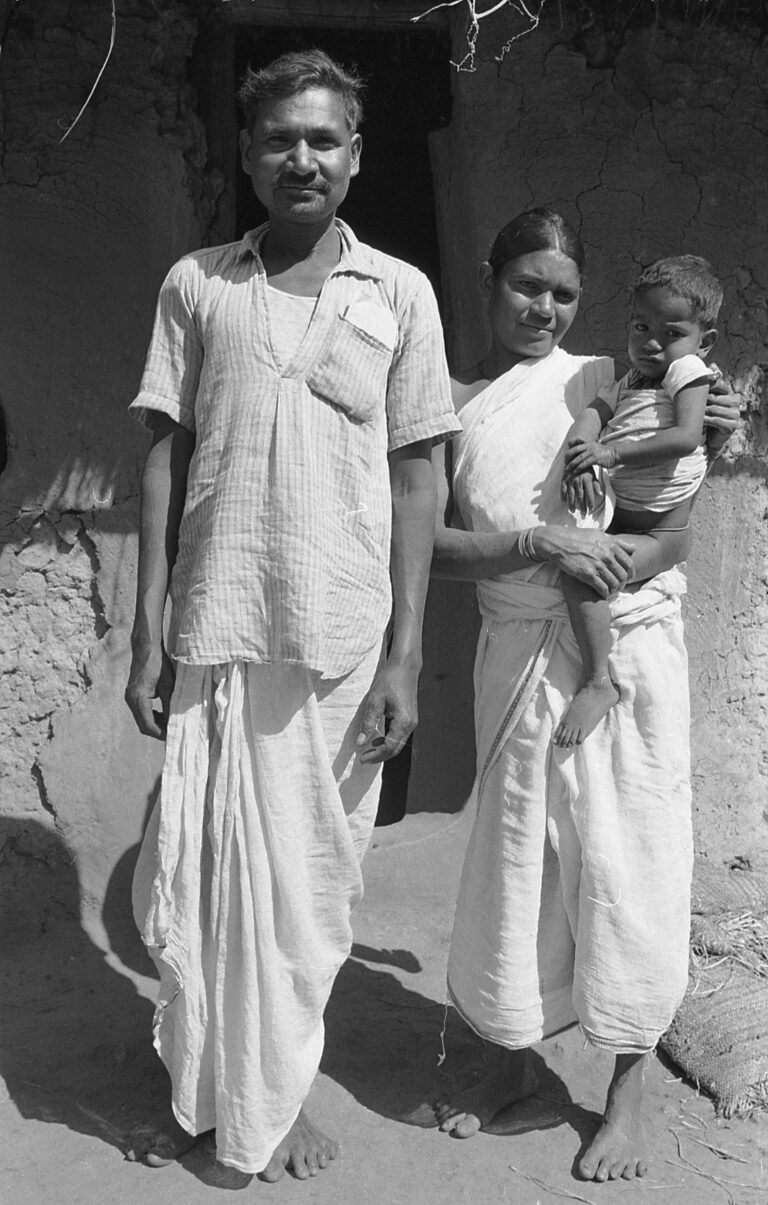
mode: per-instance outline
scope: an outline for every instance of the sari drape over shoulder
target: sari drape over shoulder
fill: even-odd
[[[566,751],[552,746],[552,733],[579,683],[580,660],[554,566],[542,564],[477,584],[483,622],[475,667],[478,810],[462,876],[448,970],[450,996],[469,1023],[486,1038],[514,1049],[526,1046],[578,1020],[591,1042],[619,1053],[651,1049],[670,1022],[686,985],[691,849],[687,666],[679,606],[686,581],[675,569],[612,602],[612,675],[620,686],[621,701],[582,745]],[[544,360],[523,362],[478,394],[463,408],[454,475],[454,494],[465,528],[489,531],[512,531],[540,524],[581,525],[559,498],[564,438],[574,418],[613,374],[611,360],[569,356],[558,349]],[[593,526],[607,523],[608,513],[587,518]]]

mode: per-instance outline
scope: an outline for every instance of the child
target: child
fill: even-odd
[[[708,262],[696,256],[685,255],[659,260],[642,272],[634,287],[628,346],[631,371],[601,394],[574,422],[567,437],[563,489],[571,508],[588,508],[593,495],[593,465],[607,469],[617,501],[610,531],[618,532],[634,546],[632,581],[643,581],[684,560],[690,549],[689,517],[692,502],[706,472],[707,461],[703,443],[704,411],[710,384],[719,372],[704,363],[717,338],[715,327],[723,291]],[[618,700],[619,690],[610,677],[608,659],[611,643],[609,603],[586,585],[564,575],[561,583],[583,663],[583,683],[554,733],[554,744],[565,747],[581,743]]]

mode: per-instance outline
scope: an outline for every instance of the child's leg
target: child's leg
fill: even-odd
[[[611,680],[608,665],[608,657],[611,645],[610,610],[608,602],[588,586],[573,578],[563,575],[561,583],[574,633],[581,655],[583,667],[582,684],[555,730],[553,740],[555,744],[564,747],[581,743],[619,699],[619,692]]]
[[[639,583],[647,580],[685,560],[690,553],[691,535],[689,526],[690,502],[686,502],[658,518],[654,526],[648,526],[648,520],[653,517],[646,512],[627,511],[617,508],[609,530],[613,534],[618,534],[634,547],[630,583]]]
[[[622,539],[630,543],[634,549],[630,582],[634,584],[645,581],[685,560],[689,553],[691,542],[691,533],[689,529],[679,531],[658,529],[644,534],[621,532]]]

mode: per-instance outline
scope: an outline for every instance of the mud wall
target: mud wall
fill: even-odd
[[[138,384],[158,286],[174,258],[203,241],[219,182],[204,170],[204,141],[185,76],[197,26],[190,9],[132,0],[118,5],[116,42],[109,68],[79,123],[63,143],[59,141],[87,95],[110,45],[110,11],[100,0],[27,0],[9,28],[2,60],[2,132],[0,178],[3,373],[0,400],[8,431],[8,462],[0,480],[0,746],[3,750],[0,837],[7,884],[55,859],[54,829],[77,854],[85,905],[98,905],[119,856],[137,840],[158,772],[158,750],[133,732],[122,697],[127,667],[127,639],[133,604],[138,472],[146,450],[145,437],[124,411]]]
[[[552,6],[551,20],[515,43],[501,64],[493,57],[516,29],[500,17],[482,23],[475,72],[456,75],[452,124],[433,138],[450,355],[456,368],[472,365],[482,352],[485,335],[479,291],[471,285],[499,227],[530,204],[551,204],[573,221],[587,244],[588,264],[581,313],[565,344],[571,351],[622,355],[625,344],[627,286],[638,266],[664,254],[700,253],[711,259],[727,288],[716,359],[745,391],[750,411],[746,427],[708,478],[696,507],[694,551],[689,561],[686,618],[691,667],[696,838],[699,851],[717,859],[766,849],[766,753],[768,518],[766,403],[760,392],[766,356],[768,264],[764,219],[768,190],[768,49],[758,43],[757,31],[658,19],[653,26],[620,26],[629,6],[598,5],[578,7]],[[474,628],[470,591],[439,583],[432,589],[428,664],[421,712],[428,717],[418,749],[412,799],[441,777],[441,745],[454,760],[450,791],[462,790],[471,777],[463,746],[470,665],[465,638]],[[467,51],[462,17],[453,26],[454,58]],[[446,658],[445,648],[458,648],[458,657]]]
[[[0,853],[12,901],[35,868],[48,866],[55,883],[62,841],[76,855],[85,908],[94,923],[108,888],[126,902],[131,858],[156,784],[161,749],[135,733],[122,701],[133,599],[138,476],[147,444],[124,410],[139,380],[157,288],[170,263],[186,250],[215,239],[216,204],[225,182],[210,163],[187,66],[198,28],[194,8],[132,0],[118,4],[118,35],[110,66],[78,125],[63,144],[59,141],[90,89],[110,41],[110,17],[102,0],[24,0],[8,33],[0,71],[0,188],[2,301],[0,405],[8,428],[8,464],[0,478]],[[697,837],[700,849],[716,858],[749,852],[764,842],[764,714],[768,677],[765,587],[768,576],[766,461],[768,437],[760,393],[768,258],[760,235],[768,174],[764,84],[768,55],[749,35],[675,25],[632,32],[632,43],[615,44],[610,64],[590,62],[578,29],[542,25],[497,66],[491,23],[474,74],[456,75],[453,125],[433,139],[450,350],[456,364],[470,363],[482,350],[481,301],[471,282],[498,225],[532,201],[556,204],[581,225],[588,243],[590,268],[581,318],[569,342],[572,350],[615,351],[623,347],[625,286],[636,264],[668,251],[697,250],[713,258],[727,283],[722,363],[749,387],[749,424],[707,483],[697,513],[687,614],[692,666]],[[463,804],[472,780],[470,667],[476,620],[471,588],[438,582],[430,596],[422,716],[410,791],[410,810],[452,811]],[[464,30],[456,24],[454,43],[459,58]]]

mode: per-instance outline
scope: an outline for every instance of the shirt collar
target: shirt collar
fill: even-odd
[[[338,273],[345,272],[377,280],[382,280],[381,270],[374,264],[370,249],[359,242],[351,228],[347,224],[337,217],[334,222],[342,240],[342,254],[339,262],[331,275]],[[258,227],[245,233],[236,251],[236,262],[241,262],[248,254],[260,260],[260,248],[269,226],[268,221]]]

